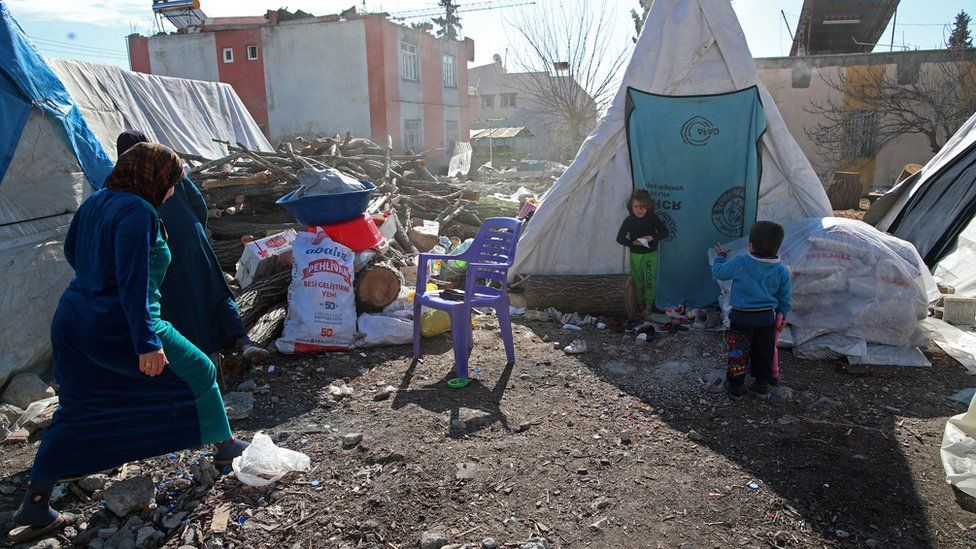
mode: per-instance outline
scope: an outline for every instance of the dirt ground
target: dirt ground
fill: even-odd
[[[166,546],[179,547],[188,538],[211,547],[417,547],[424,532],[440,531],[455,546],[480,547],[489,536],[501,546],[518,547],[532,537],[548,539],[551,547],[976,547],[976,515],[963,509],[944,477],[938,451],[946,418],[965,409],[947,397],[975,382],[951,359],[930,351],[933,368],[851,367],[839,362],[801,362],[782,352],[782,381],[793,398],[730,400],[711,383],[722,376],[722,335],[699,331],[657,336],[649,343],[636,343],[631,335],[585,327],[588,353],[569,358],[552,343],[566,344],[575,334],[554,323],[519,321],[515,329],[517,363],[507,367],[495,318],[481,317],[476,330],[471,385],[461,391],[447,388],[453,364],[449,334],[424,341],[425,359],[414,364],[407,346],[370,349],[348,354],[299,358],[273,357],[273,373],[265,366],[227,384],[250,379],[271,389],[256,395],[253,415],[233,424],[240,437],[265,431],[282,446],[302,451],[313,459],[311,472],[290,475],[268,490],[245,489],[229,474],[197,498],[201,503],[167,536]],[[17,492],[0,496],[0,509],[13,509],[18,502],[38,440],[1,449],[0,483],[16,484]],[[79,514],[88,529],[112,525],[114,519],[97,501],[82,503],[73,489],[57,506]],[[156,480],[179,477],[199,451],[189,451],[136,464]],[[355,389],[353,396],[332,405],[325,388],[339,378]],[[214,508],[228,504],[229,525],[223,535],[212,533]],[[341,439],[349,433],[362,433],[361,444],[345,450]],[[376,391],[389,384],[398,388],[388,400],[375,400]]]

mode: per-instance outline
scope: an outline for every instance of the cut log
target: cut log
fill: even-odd
[[[294,229],[301,232],[305,227],[296,223],[265,223],[235,222],[232,217],[225,216],[218,219],[212,220],[207,226],[212,232],[214,239],[230,239],[239,238],[245,235],[251,235],[258,239],[290,229]]]
[[[232,273],[236,271],[236,265],[242,255],[244,246],[240,239],[230,239],[228,240],[220,240],[212,241],[211,244],[216,256],[221,269],[226,272]]]
[[[291,270],[284,270],[259,278],[242,291],[237,300],[239,312],[246,328],[252,327],[262,315],[272,307],[285,303],[288,287],[291,280]]]
[[[833,182],[826,190],[827,195],[832,208],[836,210],[860,209],[860,199],[863,193],[860,180],[860,174],[856,172],[835,172]]]
[[[633,285],[629,284],[630,276],[625,274],[607,274],[605,275],[531,275],[523,284],[526,307],[533,309],[543,309],[554,307],[563,312],[575,312],[597,316],[628,318],[628,288],[633,294]],[[631,297],[631,303],[637,302],[635,298]]]
[[[367,266],[356,275],[354,284],[357,303],[357,309],[361,312],[379,312],[397,298],[404,283],[403,274],[389,262],[385,261],[378,261]]]
[[[254,325],[248,332],[249,339],[258,345],[263,347],[268,345],[281,335],[287,310],[287,306],[284,303],[273,307],[258,318]]]

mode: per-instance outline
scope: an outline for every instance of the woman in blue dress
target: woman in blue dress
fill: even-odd
[[[168,245],[173,257],[161,286],[161,316],[208,356],[221,350],[239,346],[245,359],[257,362],[268,357],[268,351],[254,344],[249,340],[234,297],[227,285],[218,261],[206,234],[208,211],[204,198],[189,178],[184,177],[174,188],[174,195],[158,210],[168,229]],[[119,156],[138,143],[150,142],[144,133],[137,131],[125,131],[117,137],[117,152]]]
[[[59,303],[51,330],[56,381],[60,386],[58,408],[35,457],[26,494],[15,518],[18,527],[9,533],[13,542],[36,538],[71,523],[71,518],[53,511],[49,504],[51,492],[58,479],[111,468],[123,463],[216,442],[215,464],[226,464],[242,453],[247,444],[233,439],[216,380],[216,368],[206,355],[160,317],[160,288],[171,258],[159,209],[183,177],[182,162],[174,152],[159,144],[139,143],[122,155],[102,188],[84,202],[72,220],[65,242],[65,256],[76,273]]]

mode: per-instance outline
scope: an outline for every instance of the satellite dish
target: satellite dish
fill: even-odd
[[[502,61],[502,59],[500,55],[496,53],[497,54],[494,54],[492,60],[493,58],[494,63],[496,63],[500,64]]]

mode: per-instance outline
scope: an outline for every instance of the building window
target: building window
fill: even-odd
[[[226,47],[222,49],[222,57],[224,63],[234,63],[234,53],[232,47]]]
[[[255,45],[248,45],[246,49],[247,51],[247,56],[248,60],[258,60],[258,47]]]
[[[418,63],[417,46],[406,42],[400,42],[400,72],[401,78],[405,80],[418,81],[419,77]]]
[[[403,123],[403,148],[417,153],[422,152],[423,143],[422,140],[422,121],[419,119],[406,119]]]
[[[516,101],[517,93],[506,93],[504,94],[500,94],[500,106],[503,108],[512,108],[516,107]]]
[[[484,109],[494,109],[494,95],[481,95],[481,107]]]
[[[456,68],[456,60],[454,56],[450,55],[443,55],[443,85],[446,87],[457,87]]]
[[[876,154],[875,147],[877,132],[877,117],[875,111],[863,109],[848,113],[844,125],[844,144],[846,157],[872,157]]]
[[[447,155],[452,156],[456,153],[455,149],[460,139],[460,130],[459,121],[455,120],[447,120],[445,123],[445,144]]]

